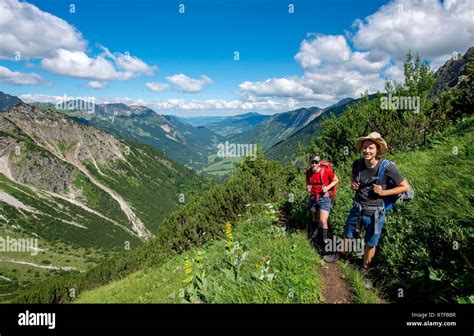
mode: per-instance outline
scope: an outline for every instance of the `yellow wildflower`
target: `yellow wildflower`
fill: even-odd
[[[230,249],[233,247],[233,241],[232,224],[229,222],[227,222],[225,232],[227,239],[226,247]]]
[[[231,241],[233,240],[232,225],[230,222],[227,222],[226,225],[226,235],[227,239]]]
[[[192,262],[188,259],[186,259],[185,262],[184,266],[185,274],[190,274],[192,271]]]

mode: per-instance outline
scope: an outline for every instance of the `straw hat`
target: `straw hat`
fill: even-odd
[[[367,136],[358,138],[355,144],[355,147],[359,150],[361,150],[362,144],[365,140],[370,140],[378,144],[380,148],[380,155],[384,154],[384,153],[388,152],[388,146],[384,139],[380,136],[380,134],[376,132],[372,132]]]

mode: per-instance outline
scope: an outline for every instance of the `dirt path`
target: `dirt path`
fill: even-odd
[[[351,289],[346,280],[345,277],[340,270],[337,261],[333,263],[324,263],[324,266],[319,268],[319,277],[321,278],[323,286],[323,295],[324,299],[323,303],[333,304],[340,303],[351,303],[353,300]],[[304,227],[295,223],[291,215],[292,203],[286,203],[280,211],[277,226],[284,226],[291,230],[298,228]]]
[[[338,263],[327,263],[321,267],[319,273],[323,283],[323,289],[324,303],[334,304],[337,303],[352,303],[352,295],[351,290],[337,264]]]
[[[46,265],[42,265],[30,262],[29,261],[17,260],[10,258],[0,258],[0,261],[12,263],[27,265],[39,268],[57,270],[70,271],[75,270],[79,270],[80,272],[84,272],[84,271],[72,266],[62,266]]]

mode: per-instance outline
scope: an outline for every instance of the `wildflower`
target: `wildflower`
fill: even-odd
[[[193,281],[192,268],[192,264],[191,260],[187,259],[186,258],[184,265],[184,271],[187,276],[182,282],[188,284],[189,284]]]
[[[229,222],[226,223],[226,228],[225,232],[227,240],[226,247],[230,249],[233,247],[233,241],[232,224]]]
[[[188,259],[186,259],[184,264],[184,268],[185,274],[190,274],[192,271],[192,262]]]
[[[198,251],[196,256],[195,257],[196,261],[201,262],[199,261],[203,260],[204,256],[202,251]]]

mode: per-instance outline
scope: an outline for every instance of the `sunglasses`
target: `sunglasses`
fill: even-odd
[[[311,164],[319,164],[319,161],[311,161]]]

